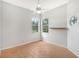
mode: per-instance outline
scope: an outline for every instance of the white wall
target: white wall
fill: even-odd
[[[43,18],[45,18],[45,17],[49,19],[49,29],[49,33],[44,33],[42,34],[43,38],[44,39],[45,39],[51,42],[52,44],[54,42],[55,43],[62,46],[66,47],[67,45],[67,30],[57,30],[53,29],[55,30],[51,29],[50,28],[67,28],[67,4],[64,5],[59,7],[47,12],[43,15]]]
[[[76,16],[78,19],[78,23],[68,27],[70,27],[70,28],[68,32],[68,48],[79,57],[79,0],[70,0],[68,7],[68,24],[69,24],[69,20],[70,18],[69,17],[74,16]]]
[[[35,38],[39,38],[37,34],[37,37],[34,37],[32,38],[33,33],[32,35],[32,14],[33,16],[32,12],[26,9],[13,5],[9,4],[4,2],[3,5],[3,48],[7,48],[14,47],[20,44],[22,44],[32,41],[32,40],[35,41],[35,39],[38,40],[40,40]]]
[[[3,42],[1,42],[2,40],[2,1],[0,0],[0,50],[2,45],[1,43]]]

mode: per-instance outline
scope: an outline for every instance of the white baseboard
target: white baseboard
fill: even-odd
[[[38,41],[42,40],[41,39],[37,40],[37,39],[33,40],[27,42],[19,43],[19,44],[8,47],[7,47],[0,49],[1,50],[9,49],[12,48],[20,46],[27,44]]]
[[[47,42],[49,42],[47,43],[53,44],[57,46],[63,47],[64,48],[68,48],[60,44],[48,41],[49,40],[42,40]]]
[[[77,56],[78,59],[79,57],[79,55],[71,49],[70,48],[66,48],[73,53],[73,54]]]

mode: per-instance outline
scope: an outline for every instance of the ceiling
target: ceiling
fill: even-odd
[[[35,11],[38,1],[39,0],[4,0],[2,1],[6,2],[19,6],[30,10]],[[68,3],[69,0],[40,0],[40,4],[42,9],[46,9],[42,11],[47,11],[55,8],[65,4]]]

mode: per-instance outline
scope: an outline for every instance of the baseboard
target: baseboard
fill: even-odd
[[[76,57],[77,55],[77,58],[79,58],[79,54],[78,56],[72,49],[68,48],[67,49],[72,52]]]
[[[47,43],[53,44],[57,46],[63,47],[64,48],[68,48],[64,46],[63,45],[52,42],[51,42],[47,40],[42,40],[47,42],[49,42]]]
[[[36,40],[37,39],[26,42],[20,43],[19,44],[8,47],[0,49],[1,50],[3,50],[13,48],[24,45],[29,44],[33,42],[40,41],[42,39]]]

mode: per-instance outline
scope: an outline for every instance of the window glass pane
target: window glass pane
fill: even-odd
[[[38,18],[35,16],[33,16],[32,19],[32,32],[38,32]]]
[[[43,32],[48,32],[48,26],[43,26]]]
[[[43,25],[48,25],[48,19],[44,19],[43,21]]]
[[[36,25],[37,27],[38,23],[38,18],[34,16],[32,18],[32,25]]]
[[[38,26],[32,26],[32,32],[38,32]]]
[[[43,28],[43,32],[48,32],[48,19],[44,19],[42,23]]]

